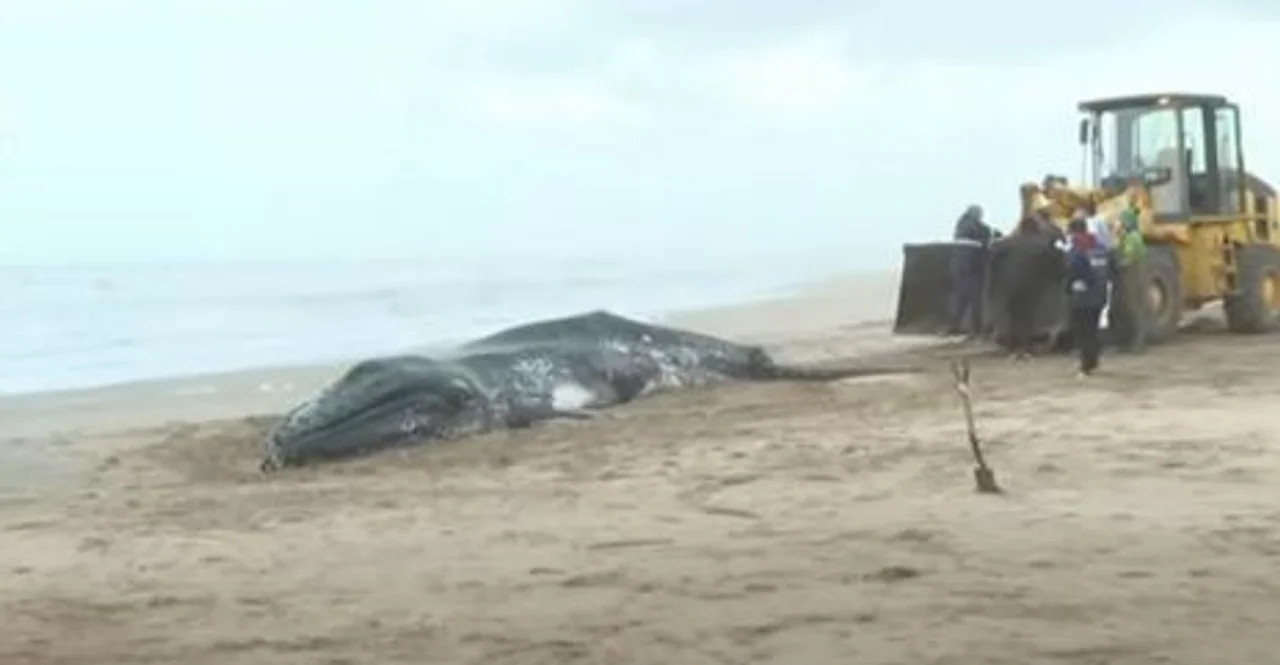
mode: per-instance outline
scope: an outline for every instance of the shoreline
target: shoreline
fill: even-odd
[[[145,378],[95,385],[26,392],[0,393],[0,422],[4,422],[6,435],[15,439],[106,426],[139,427],[161,420],[186,422],[254,415],[284,410],[333,379],[363,357],[340,361],[277,365],[263,365],[220,371]],[[897,294],[896,271],[854,271],[807,280],[755,298],[707,307],[674,310],[645,318],[661,324],[687,328],[766,346],[802,342],[805,336],[844,326],[890,325],[891,313],[880,307],[886,288]],[[79,412],[74,427],[59,427],[60,415],[72,410]],[[426,342],[417,349],[449,348],[450,342]],[[820,311],[817,316],[795,317],[795,311]],[[152,404],[141,412],[129,406]]]
[[[441,273],[439,268],[400,266],[385,272],[370,268],[347,275],[313,266],[275,266],[264,274],[222,268],[211,272],[186,266],[177,274],[148,276],[144,267],[119,268],[118,273],[78,274],[74,265],[48,274],[18,274],[10,277],[18,306],[1,329],[9,343],[0,353],[0,396],[43,394],[126,385],[141,381],[345,363],[357,358],[405,353],[426,355],[508,326],[603,308],[644,320],[656,320],[674,311],[714,308],[789,295],[810,282],[848,271],[844,267],[792,261],[769,271],[749,263],[730,269],[721,256],[702,267],[619,266],[607,261],[534,270],[532,266],[501,267],[482,275]],[[99,323],[88,317],[100,306],[105,312]],[[62,311],[84,311],[85,317],[67,317]]]
[[[342,362],[271,366],[145,379],[81,388],[0,395],[0,496],[37,495],[55,486],[71,487],[89,467],[81,458],[99,453],[79,444],[90,440],[99,449],[131,446],[134,434],[159,428],[176,431],[204,423],[234,421],[281,415],[344,373],[358,358]],[[834,356],[855,357],[921,342],[918,338],[893,338],[886,317],[884,303],[896,303],[897,275],[869,271],[816,278],[771,295],[710,307],[676,310],[646,318],[657,323],[699,331],[742,342],[759,344],[792,361],[823,360]],[[860,344],[852,349],[847,344],[849,331],[856,331]]]

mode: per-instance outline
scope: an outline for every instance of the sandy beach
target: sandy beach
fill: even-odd
[[[1276,337],[1233,337],[1208,324],[1140,357],[1108,354],[1099,377],[1078,383],[1069,357],[1042,358],[1021,366],[985,349],[891,338],[886,320],[894,306],[893,278],[858,277],[813,284],[794,298],[672,316],[671,323],[766,345],[780,358],[806,360],[880,354],[925,367],[923,374],[815,384],[739,384],[644,399],[587,422],[561,422],[263,477],[257,471],[260,438],[276,415],[344,368],[285,368],[0,399],[0,664],[60,663],[307,664],[673,664],[1270,663],[1275,661],[1276,572],[1280,567],[1280,415],[1269,402],[1280,393]],[[957,353],[972,357],[978,425],[1004,496],[975,494],[962,417],[946,364]]]

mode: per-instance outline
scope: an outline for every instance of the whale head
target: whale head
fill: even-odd
[[[471,378],[453,366],[420,356],[399,356],[368,360],[355,365],[338,380],[315,396],[294,408],[267,436],[262,470],[267,471],[319,459],[343,457],[434,439],[441,439],[484,429],[490,421],[487,400]]]

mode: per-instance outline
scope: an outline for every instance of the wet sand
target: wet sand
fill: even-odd
[[[970,347],[922,345],[890,338],[874,317],[893,303],[833,282],[787,301],[675,317],[675,323],[767,343],[782,358],[813,359],[886,352],[926,367],[922,374],[826,384],[745,384],[651,397],[587,422],[562,422],[264,477],[257,474],[258,440],[278,411],[341,368],[308,368],[158,382],[78,393],[0,399],[11,458],[31,460],[41,470],[8,474],[0,513],[0,663],[284,663],[687,664],[804,663],[1271,663],[1280,640],[1271,634],[1280,614],[1273,578],[1280,567],[1280,413],[1270,408],[1280,389],[1277,337],[1238,337],[1201,329],[1139,357],[1105,355],[1103,375],[1078,383],[1069,357],[1043,358],[1022,366]],[[960,408],[945,363],[957,353],[972,356],[978,424],[1004,496],[976,494]]]

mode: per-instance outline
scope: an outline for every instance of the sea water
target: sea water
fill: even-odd
[[[726,304],[777,295],[803,281],[840,269],[839,258],[797,254],[784,256],[619,259],[560,258],[390,260],[120,265],[0,266],[0,393],[37,392],[250,368],[348,361],[371,355],[413,351],[458,341],[535,319],[601,309],[648,320],[674,310]]]

